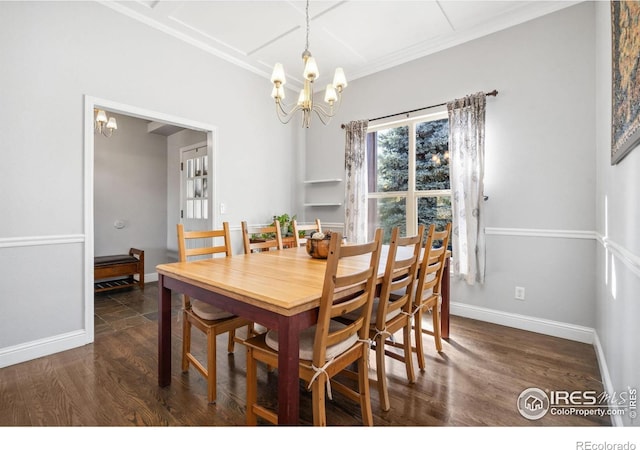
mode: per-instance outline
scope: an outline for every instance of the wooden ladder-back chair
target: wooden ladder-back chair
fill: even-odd
[[[447,251],[451,230],[451,223],[448,223],[443,231],[436,231],[434,224],[430,225],[425,244],[423,258],[420,266],[414,299],[414,327],[417,357],[420,370],[425,370],[425,362],[422,338],[422,333],[434,336],[436,351],[441,352],[442,346],[440,312],[441,300],[441,286],[443,275],[446,265]],[[423,329],[422,324],[424,314],[428,309],[432,311],[433,330]]]
[[[283,248],[281,229],[278,222],[276,220],[271,226],[257,227],[253,227],[251,230],[246,221],[242,221],[241,225],[243,237],[244,252],[247,254],[257,251],[265,251],[273,249],[277,249],[279,250]],[[262,238],[258,241],[251,242],[251,235],[270,236],[274,237]]]
[[[304,225],[298,224],[297,220],[294,219],[292,223],[296,247],[306,244],[307,238],[306,231],[311,231],[311,236],[313,232],[322,232],[322,229],[320,219],[315,219],[315,224],[306,224]],[[304,230],[305,235],[301,238],[300,233]]]
[[[369,365],[368,361],[369,347],[368,325],[376,286],[378,267],[381,250],[382,230],[378,229],[372,242],[355,245],[341,245],[341,233],[334,232],[331,237],[318,316],[317,324],[302,332],[300,338],[300,356],[299,375],[308,385],[312,392],[313,416],[314,426],[326,426],[325,388],[330,399],[332,390],[338,391],[353,401],[360,403],[362,418],[365,425],[373,425],[368,376]],[[257,360],[271,367],[278,367],[278,337],[275,331],[269,332],[246,341],[247,349],[247,425],[256,425],[258,416],[273,424],[277,424],[277,414],[257,403]],[[336,381],[333,377],[353,365],[357,364],[358,391]],[[340,264],[342,259],[362,255],[369,256],[369,267],[365,270],[355,272]],[[359,311],[359,316],[347,324],[333,320],[345,313]]]
[[[417,235],[400,237],[398,227],[393,227],[386,263],[383,282],[380,291],[380,296],[375,299],[373,309],[370,328],[370,336],[375,347],[378,391],[382,409],[387,412],[390,408],[385,363],[385,356],[404,362],[408,381],[414,384],[415,378],[413,367],[413,351],[411,335],[412,325],[412,310],[414,290],[424,231],[424,226],[420,225]],[[403,339],[401,343],[394,340],[391,336],[403,329]],[[402,349],[402,353],[392,350],[392,348]]]
[[[183,295],[183,336],[182,371],[187,372],[191,363],[208,381],[208,403],[214,403],[216,399],[216,336],[229,332],[228,349],[229,354],[234,351],[235,329],[248,326],[247,337],[252,333],[252,322],[236,316],[202,301]],[[212,257],[218,254],[223,254],[229,257],[232,253],[229,226],[225,221],[221,230],[194,231],[185,231],[182,223],[177,225],[179,257],[179,262],[186,262],[193,257]],[[207,335],[207,359],[206,366],[197,359],[191,352],[191,330],[193,326]],[[216,245],[216,239],[223,239],[222,245]]]

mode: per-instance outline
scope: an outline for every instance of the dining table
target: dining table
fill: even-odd
[[[278,424],[283,425],[294,425],[299,423],[299,385],[298,376],[300,332],[316,323],[324,279],[326,260],[311,258],[304,247],[297,247],[287,249],[184,262],[162,264],[157,266],[159,292],[158,347],[158,383],[162,388],[171,384],[171,292],[181,293],[213,305],[277,331],[279,338],[278,367]],[[442,337],[448,338],[449,284],[449,271],[445,269],[442,284]],[[355,270],[368,267],[369,259],[363,256],[350,258],[344,264],[344,270]],[[383,246],[378,273],[378,283],[382,283],[388,246]]]

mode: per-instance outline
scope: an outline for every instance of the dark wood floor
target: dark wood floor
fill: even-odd
[[[183,426],[198,425],[232,426],[245,424],[245,348],[237,344],[235,354],[227,355],[225,336],[218,338],[218,399],[216,404],[207,404],[205,380],[192,368],[186,375],[180,372],[181,326],[179,317],[180,299],[174,296],[172,385],[167,388],[158,388],[157,381],[157,284],[149,283],[143,291],[134,289],[118,293],[95,295],[95,343],[79,348],[0,369],[0,426]],[[458,317],[452,317],[450,339],[444,343],[444,353],[437,354],[431,337],[424,336],[428,350],[427,371],[417,373],[417,383],[410,385],[406,382],[403,367],[395,361],[388,361],[391,410],[385,413],[380,410],[377,392],[372,385],[372,400],[375,426],[598,426],[611,424],[608,417],[554,416],[549,414],[535,422],[521,417],[516,407],[517,398],[525,388],[536,387],[545,390],[603,390],[594,349],[589,345]],[[327,404],[328,424],[333,425],[361,425],[359,406],[334,393],[334,399]],[[261,368],[259,391],[263,401],[275,405],[277,372],[269,373]],[[301,384],[301,422],[311,424],[310,396]],[[205,341],[201,333],[194,332],[194,347],[203,352]]]

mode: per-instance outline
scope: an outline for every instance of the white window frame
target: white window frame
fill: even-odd
[[[407,191],[371,192],[367,192],[367,200],[371,199],[392,198],[402,197],[406,199],[406,231],[407,235],[416,234],[418,226],[418,199],[432,197],[443,197],[447,196],[451,198],[451,189],[441,190],[416,190],[415,176],[416,172],[416,125],[420,123],[444,119],[448,117],[447,110],[440,110],[428,114],[397,120],[391,120],[383,122],[378,122],[373,125],[369,125],[367,129],[367,133],[393,128],[405,126],[409,126],[409,148],[408,187]]]

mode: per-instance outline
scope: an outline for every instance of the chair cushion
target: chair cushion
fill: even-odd
[[[254,332],[257,334],[263,334],[270,330],[268,330],[266,327],[258,323],[254,323]]]
[[[376,321],[378,307],[380,299],[377,297],[373,300],[372,313],[370,319],[370,324],[374,324]],[[360,315],[360,311],[359,309],[342,316],[348,320],[356,320]],[[387,313],[386,320],[387,322],[397,316],[401,313],[400,309]]]
[[[431,288],[423,291],[422,297],[421,300],[425,300],[430,297],[433,293],[433,288]],[[434,272],[435,273],[431,273],[426,276],[425,283],[432,281],[436,278],[436,273]],[[392,297],[393,295],[400,296],[404,294],[404,290],[400,290],[396,291],[392,291],[391,293]],[[417,280],[415,285],[414,283],[414,290],[417,288],[416,283],[417,285]],[[415,296],[415,291],[414,294]]]
[[[107,256],[102,256],[94,257],[94,267],[108,266],[110,265],[119,264],[136,263],[140,260],[133,256],[129,255],[109,255]]]
[[[191,307],[193,312],[199,317],[205,320],[218,320],[235,316],[228,312],[209,304],[195,299],[191,299]]]
[[[316,329],[315,325],[302,331],[300,335],[299,354],[299,358],[305,360],[311,360],[313,356],[313,347]],[[339,355],[350,348],[359,340],[357,334],[352,336],[338,343],[327,348],[326,355],[327,360]],[[274,350],[278,351],[279,347],[278,340],[278,333],[274,330],[270,330],[266,335],[265,341],[268,346]],[[331,319],[330,324],[329,331],[333,332],[347,326]]]

